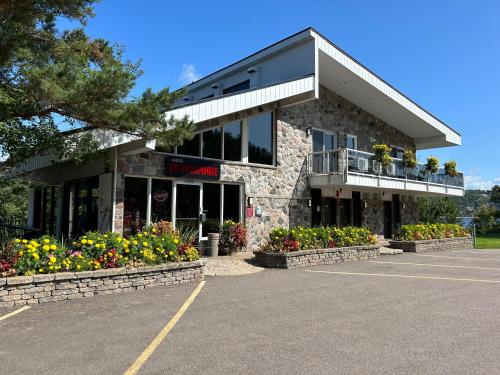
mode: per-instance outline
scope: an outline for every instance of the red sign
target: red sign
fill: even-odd
[[[201,159],[190,158],[181,156],[165,156],[166,164],[166,175],[172,177],[179,177],[209,180],[220,180],[220,162],[216,161]]]
[[[158,190],[153,193],[153,198],[155,201],[162,202],[168,199],[169,195],[167,191],[162,190]]]

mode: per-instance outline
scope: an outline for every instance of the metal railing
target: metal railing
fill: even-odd
[[[419,164],[414,168],[406,168],[402,159],[393,158],[389,166],[384,166],[376,160],[374,154],[362,151],[342,148],[334,150],[314,152],[308,155],[307,160],[308,174],[342,174],[355,173],[418,181],[463,188],[464,184],[463,177],[463,173],[458,173],[455,177],[445,173],[444,169],[439,169],[437,173],[433,174],[428,172],[425,165]]]
[[[0,243],[4,243],[13,239],[18,238],[30,239],[38,237],[41,235],[41,230],[37,228],[34,228],[22,225],[21,223],[9,222],[10,223],[0,222]]]

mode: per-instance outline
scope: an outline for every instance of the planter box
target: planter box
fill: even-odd
[[[0,307],[8,307],[20,305],[32,305],[40,303],[82,298],[106,294],[119,293],[153,287],[187,283],[203,279],[203,268],[206,263],[205,259],[192,262],[173,263],[133,268],[116,268],[93,271],[69,272],[0,278]]]
[[[405,252],[427,252],[441,250],[468,249],[473,249],[473,241],[472,237],[457,237],[459,238],[436,239],[432,240],[412,241],[397,241],[393,240],[389,241],[391,247],[401,249]]]
[[[256,261],[260,266],[268,268],[282,268],[289,269],[338,263],[343,262],[369,259],[373,259],[379,257],[379,245],[372,245],[370,246],[359,246],[335,248],[304,250],[286,253],[262,252],[254,252]]]

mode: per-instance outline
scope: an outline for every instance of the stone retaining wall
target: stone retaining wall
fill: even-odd
[[[473,241],[472,237],[460,237],[458,238],[436,239],[432,240],[412,241],[397,241],[393,240],[389,241],[392,248],[396,248],[401,249],[405,252],[427,252],[441,250],[468,249],[473,249]]]
[[[22,305],[31,305],[48,302],[81,298],[114,293],[119,293],[153,287],[187,283],[203,279],[203,267],[207,261],[200,260],[193,262],[175,263],[141,267],[129,269],[123,268],[106,269],[95,271],[69,272],[50,274],[42,274],[31,276],[20,276],[0,278],[0,307],[8,307]]]
[[[335,248],[304,250],[286,253],[255,252],[255,258],[257,263],[262,266],[268,268],[284,268],[289,269],[337,263],[349,261],[372,259],[379,257],[379,246],[374,245],[372,246],[360,246]]]

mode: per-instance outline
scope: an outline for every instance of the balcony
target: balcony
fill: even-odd
[[[403,192],[413,192],[417,195],[436,195],[463,196],[464,192],[463,174],[459,173],[455,176],[446,175],[444,169],[440,169],[437,173],[431,174],[427,172],[425,165],[420,164],[415,168],[411,169],[405,168],[402,159],[396,159],[387,167],[376,161],[374,154],[350,149],[341,148],[337,150],[314,152],[307,156],[307,170],[312,188],[326,188],[334,186],[351,186],[355,188],[366,188],[371,191],[380,189]]]

